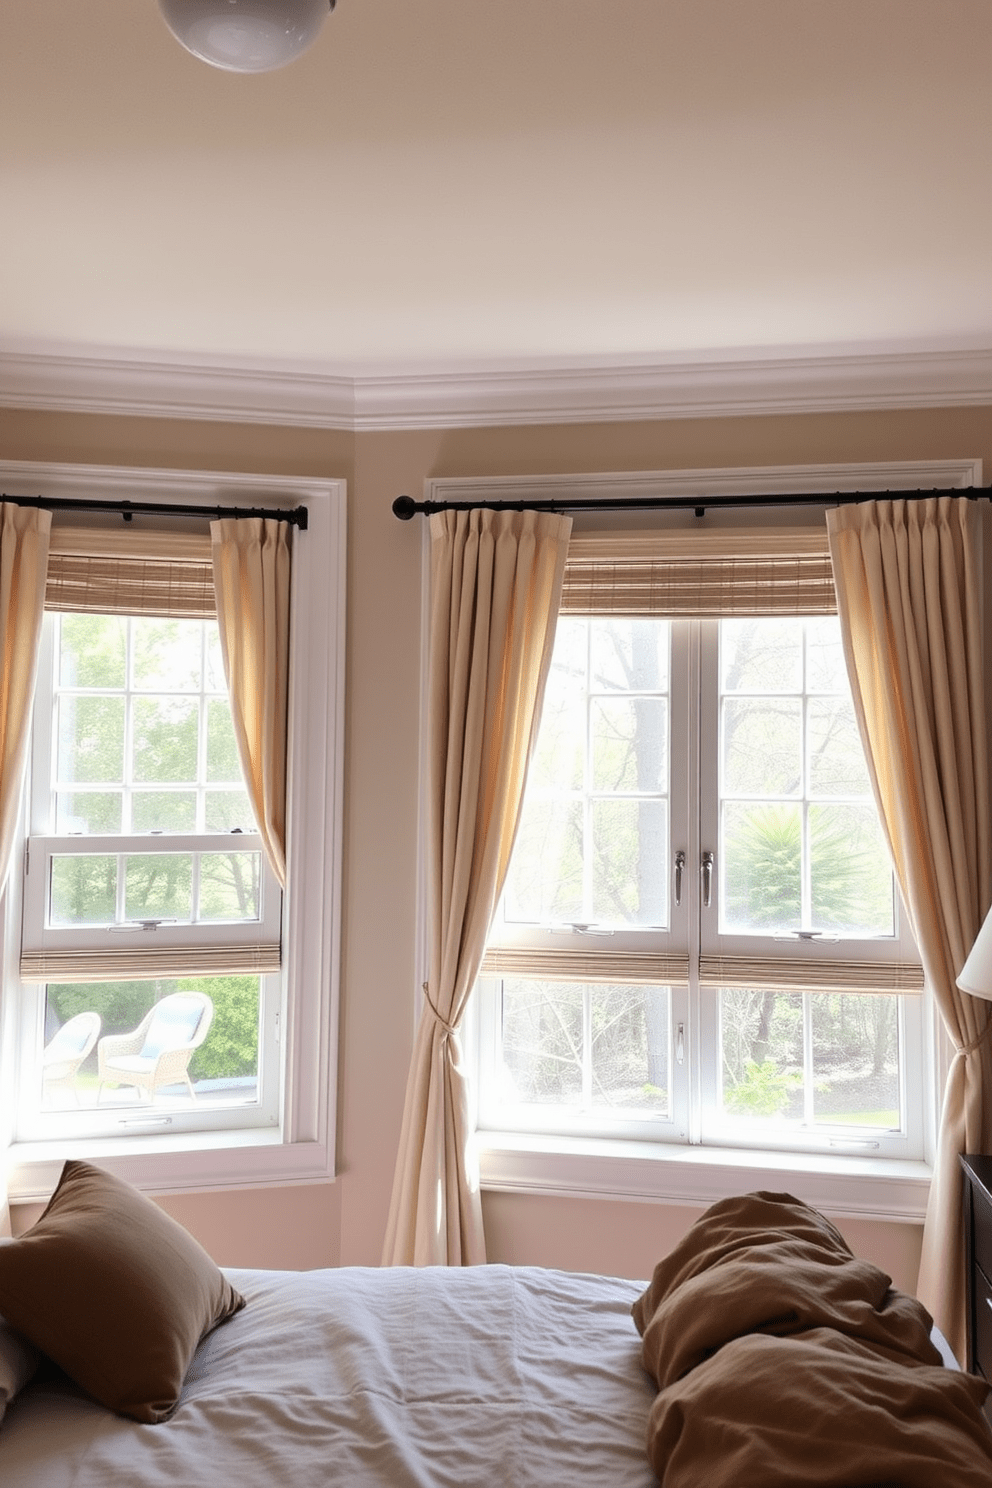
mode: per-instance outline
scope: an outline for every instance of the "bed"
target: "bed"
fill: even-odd
[[[191,1239],[145,1199],[84,1163],[60,1187],[97,1190],[97,1216],[70,1203],[59,1230],[59,1204],[32,1248],[21,1240],[0,1245],[0,1311],[47,1339],[87,1390],[45,1361],[12,1400],[0,1427],[0,1484],[7,1488],[193,1488],[207,1482],[237,1488],[344,1488],[545,1488],[549,1484],[596,1488],[775,1487],[800,1483],[972,1488],[992,1485],[992,1439],[980,1410],[985,1386],[943,1363],[920,1305],[892,1290],[880,1272],[853,1257],[828,1221],[786,1195],[747,1195],[714,1207],[659,1264],[650,1283],[526,1267],[339,1269],[306,1273],[216,1270]],[[170,1287],[194,1266],[182,1298],[198,1293],[211,1318],[204,1337],[148,1359],[148,1333],[158,1318],[174,1326],[174,1298],[164,1310],[158,1292],[163,1269]],[[90,1331],[117,1306],[124,1320],[108,1319],[112,1342],[95,1374],[83,1329],[81,1363],[65,1340],[67,1309],[78,1309]],[[66,1246],[76,1246],[74,1266],[94,1265],[77,1235],[92,1225],[104,1265],[115,1246],[107,1279],[87,1275],[81,1298],[67,1280]],[[29,1261],[49,1287],[29,1317],[17,1309],[35,1276],[16,1269]],[[836,1368],[828,1380],[815,1372],[817,1349]],[[800,1387],[813,1396],[795,1418]],[[118,1369],[120,1351],[138,1350]]]

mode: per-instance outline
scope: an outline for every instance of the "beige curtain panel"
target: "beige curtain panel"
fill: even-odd
[[[49,512],[5,502],[0,505],[0,635],[2,639],[2,665],[0,669],[0,888],[6,882],[16,830],[23,784],[43,613],[51,518]],[[0,1160],[0,1234],[10,1233],[4,1168]],[[8,1112],[0,1109],[0,1145],[7,1145]]]
[[[286,805],[290,592],[290,553],[286,522],[265,518],[223,518],[210,523],[217,619],[237,745],[245,781],[269,863],[280,884],[286,886]]]
[[[955,981],[981,925],[992,895],[988,762],[982,648],[980,514],[968,498],[941,496],[918,501],[881,500],[833,509],[828,514],[828,528],[846,657],[859,725],[881,817],[926,973],[955,1051],[945,1092],[936,1160],[925,1227],[919,1293],[961,1359],[965,1357],[965,1280],[958,1153],[991,1151],[992,1124],[983,1073],[989,1059],[992,1006],[959,991]]]
[[[44,607],[45,586],[52,513],[11,503],[0,504],[0,628],[2,632],[2,671],[0,675],[0,888],[6,880],[17,822],[24,775]]]
[[[428,868],[431,897],[429,979],[413,1052],[384,1251],[385,1264],[472,1264],[486,1260],[480,1198],[468,1161],[469,1132],[466,1081],[457,1031],[480,966],[491,921],[503,886],[520,815],[527,768],[534,745],[551,657],[571,518],[533,513],[477,510],[439,513],[431,518],[431,602],[429,656],[429,811]]]

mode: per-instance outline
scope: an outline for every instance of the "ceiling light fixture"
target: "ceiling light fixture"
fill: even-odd
[[[167,26],[184,48],[203,61],[224,70],[246,73],[270,71],[285,65],[303,53],[315,39],[325,18],[335,8],[336,0],[159,0],[160,9]]]

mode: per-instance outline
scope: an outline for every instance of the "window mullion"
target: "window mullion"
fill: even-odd
[[[199,682],[197,747],[198,753],[197,782],[195,797],[196,827],[198,831],[206,831],[206,788],[208,757],[208,741],[209,709],[207,699],[207,668],[208,648],[206,628],[204,627],[201,634]],[[198,883],[194,882],[194,907],[198,902]]]
[[[131,832],[133,824],[133,807],[135,720],[134,671],[134,632],[133,621],[129,618],[126,622],[125,725],[121,812],[121,827],[124,832]]]
[[[812,844],[810,819],[812,784],[812,764],[810,744],[809,714],[810,710],[809,639],[804,627],[802,650],[802,690],[800,704],[802,791],[801,882],[801,929],[811,929],[813,924],[812,886]]]
[[[591,627],[586,636],[585,659],[583,777],[583,875],[582,897],[584,921],[592,921],[594,917],[594,865],[595,847],[593,831],[594,817],[592,798],[593,776],[592,693]]]
[[[812,1000],[815,994],[807,992],[803,994],[803,1070],[804,1120],[808,1128],[812,1128],[815,1121],[814,1083],[813,1005]]]
[[[717,621],[689,621],[690,642],[687,731],[693,775],[690,799],[694,804],[690,860],[692,892],[689,922],[690,946],[690,1036],[689,1045],[690,1103],[690,1141],[700,1143],[716,1109],[720,1083],[720,1024],[718,995],[699,984],[699,957],[714,938],[723,880],[723,867],[720,849],[720,763],[718,746],[720,709],[717,634]],[[715,852],[710,908],[704,908],[702,889],[702,852]]]
[[[583,990],[583,1027],[582,1050],[582,1102],[584,1110],[591,1111],[593,1102],[593,1036],[592,1013],[592,989],[587,983]]]

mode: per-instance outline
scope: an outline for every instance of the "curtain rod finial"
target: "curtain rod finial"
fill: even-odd
[[[393,513],[398,519],[406,521],[411,520],[417,510],[415,501],[409,495],[400,495],[393,503],[392,508]]]

